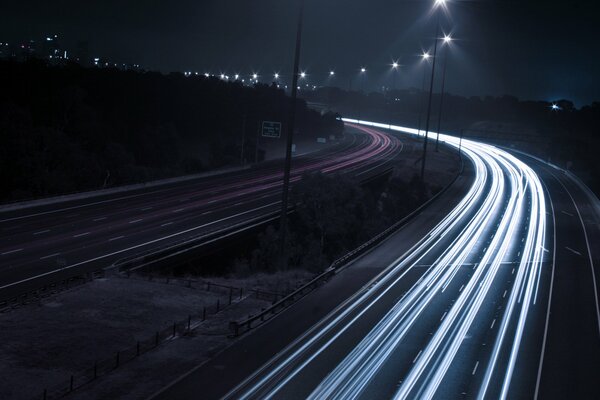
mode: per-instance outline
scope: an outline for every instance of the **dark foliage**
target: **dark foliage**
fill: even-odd
[[[396,173],[391,175],[383,187],[377,191],[364,187],[346,175],[325,175],[317,173],[305,175],[300,183],[293,188],[292,197],[298,205],[295,213],[291,216],[288,233],[290,241],[287,253],[289,266],[315,271],[320,271],[340,256],[355,248],[411,212],[428,199],[431,193],[416,176],[407,182]],[[275,271],[282,265],[279,250],[279,232],[271,225],[259,237],[258,248],[252,252],[250,263],[252,270]]]
[[[0,150],[0,201],[10,201],[106,187],[192,173],[240,163],[243,126],[249,135],[255,136],[260,120],[286,121],[290,102],[283,91],[268,85],[249,87],[201,76],[186,77],[178,73],[163,75],[158,73],[86,68],[75,65],[50,67],[39,61],[32,60],[27,62],[0,61],[0,132],[2,143]],[[324,115],[308,110],[303,100],[297,103],[298,135],[316,137],[341,130],[341,123],[331,114]],[[248,140],[245,146],[245,158],[252,160],[255,154],[254,141]]]
[[[600,195],[600,164],[596,162],[597,150],[600,146],[600,101],[577,109],[569,100],[561,100],[554,103],[559,109],[552,109],[552,103],[544,101],[521,101],[515,97],[506,95],[498,97],[464,97],[447,94],[444,97],[441,130],[458,135],[462,129],[466,137],[491,142],[505,146],[514,147],[534,154],[575,172]],[[307,100],[331,104],[333,108],[349,117],[389,122],[411,127],[424,126],[425,117],[423,113],[428,93],[415,89],[366,94],[346,91],[336,88],[324,88],[313,92],[307,91],[302,94]],[[435,92],[432,103],[431,130],[436,131],[438,122],[440,94]]]

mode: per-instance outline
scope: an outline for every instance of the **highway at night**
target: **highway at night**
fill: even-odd
[[[107,267],[117,261],[143,252],[154,251],[165,246],[197,239],[225,228],[257,221],[280,210],[281,184],[282,175],[278,162],[271,162],[256,168],[126,192],[12,210],[10,206],[0,213],[0,291],[4,298],[35,289],[44,284],[85,272]],[[365,180],[385,169],[387,164],[402,151],[403,143],[393,136],[380,133],[368,128],[350,129],[345,140],[333,148],[300,157],[294,161],[292,182],[298,181],[305,172],[321,171],[326,174],[341,171]]]
[[[438,218],[428,231],[411,223],[316,292],[281,316],[259,328],[205,365],[168,387],[157,398],[186,398],[201,391],[211,398],[309,398],[313,399],[386,398],[548,398],[556,395],[594,398],[599,392],[594,376],[600,361],[600,316],[598,312],[597,269],[589,242],[598,236],[598,202],[569,175],[540,161],[478,142],[440,135],[440,140],[457,149],[460,145],[467,160],[464,179],[453,186],[468,188],[452,195],[461,199],[455,207],[438,204],[430,214],[416,217],[424,225]],[[372,279],[346,296],[336,294],[336,287],[357,285],[351,273],[371,268]],[[399,131],[411,135],[418,134],[414,129],[362,122],[373,127]],[[303,330],[290,321],[294,315],[315,321]],[[290,341],[264,342],[278,331]],[[241,354],[253,354],[253,358],[239,360]],[[326,296],[337,297],[339,301],[325,300]]]

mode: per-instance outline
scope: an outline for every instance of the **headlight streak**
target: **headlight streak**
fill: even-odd
[[[310,399],[333,398],[358,398],[437,294],[445,290],[477,245],[479,236],[493,232],[492,238],[476,268],[426,347],[419,355],[394,397],[400,399],[416,396],[429,399],[434,396],[493,286],[501,266],[516,245],[519,228],[523,226],[524,215],[529,217],[517,273],[479,392],[479,399],[484,397],[495,374],[503,373],[501,397],[507,397],[530,305],[535,303],[539,284],[545,239],[545,198],[540,180],[529,167],[508,153],[489,145],[462,140],[463,152],[472,162],[476,173],[474,182],[467,194],[449,214],[405,255],[401,262],[391,265],[374,285],[354,296],[330,314],[229,393],[226,397],[245,398],[272,398],[308,365],[342,335],[450,233],[457,236],[414,285],[394,305],[360,342],[311,394]],[[418,130],[385,124],[343,119],[347,122],[419,135]],[[508,335],[513,337],[509,360],[501,368],[498,359]],[[440,140],[454,147],[459,147],[459,138],[440,134]],[[513,332],[509,332],[509,325],[518,312],[518,320]],[[350,320],[340,324],[350,313],[359,310]],[[323,343],[317,343],[330,333],[335,333]],[[526,199],[531,199],[530,211],[526,210]],[[500,224],[491,223],[499,218]]]
[[[333,338],[320,348],[316,350],[310,358],[286,377],[283,381],[279,381],[278,390],[306,365],[315,358],[367,311],[411,270],[409,266],[400,276],[395,276],[394,272],[400,271],[408,264],[416,264],[441,240],[441,236],[458,225],[470,210],[469,206],[483,195],[487,173],[484,163],[470,150],[466,149],[467,156],[472,157],[477,172],[475,181],[468,193],[450,213],[427,235],[415,246],[404,260],[391,268],[389,273],[383,276],[372,289],[380,289],[382,292],[374,299]],[[304,335],[300,339],[311,336],[308,341],[284,360],[279,361],[277,356],[269,364],[279,363],[269,373],[262,374],[267,368],[268,364],[248,378],[229,393],[225,398],[250,398],[266,385],[288,366],[299,359],[309,347],[329,332],[344,318],[364,303],[372,294],[374,290],[370,290],[363,293],[351,303],[347,303],[343,308],[339,309],[340,314],[318,331],[311,330]],[[254,378],[261,376],[260,381],[242,394],[236,393]],[[287,348],[294,348],[301,340],[297,340]],[[328,318],[335,314],[337,309],[327,317]],[[276,394],[273,390],[270,395]],[[265,399],[270,396],[261,396]]]

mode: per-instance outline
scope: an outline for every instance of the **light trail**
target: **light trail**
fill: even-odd
[[[470,363],[467,374],[477,381],[479,398],[483,398],[496,389],[495,397],[507,398],[530,308],[535,304],[540,280],[546,234],[546,202],[541,182],[533,170],[512,155],[493,146],[462,139],[462,150],[473,165],[475,173],[474,181],[467,194],[451,212],[404,256],[386,269],[373,285],[353,296],[228,394],[229,398],[271,398],[283,396],[282,391],[312,363],[345,335],[415,267],[427,256],[435,259],[412,287],[402,296],[311,392],[309,399],[352,399],[367,395],[366,390],[397,354],[399,347],[430,314],[435,314],[436,330],[417,356],[412,358],[406,374],[397,377],[401,383],[393,397],[397,399],[417,398],[431,399],[439,390],[452,367],[466,369],[456,357],[458,353],[468,352],[473,344],[463,341],[471,331],[490,326],[486,306],[505,287],[498,288],[507,275],[514,279],[488,359],[477,360],[477,366],[484,369],[483,378]],[[445,290],[454,284],[460,286],[458,297],[439,321],[439,309]],[[420,133],[415,129],[362,121],[343,119],[352,126],[363,125],[415,135]],[[440,140],[458,149],[460,140],[452,136],[440,134]],[[469,278],[460,268],[469,261],[477,263]],[[501,266],[514,261],[518,263],[516,276]],[[490,238],[489,243],[480,244],[480,238]],[[500,388],[492,388],[494,382],[501,382]]]

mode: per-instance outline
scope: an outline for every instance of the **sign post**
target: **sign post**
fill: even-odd
[[[261,136],[265,137],[274,138],[280,138],[281,136],[281,129],[282,125],[281,122],[269,121],[263,121],[262,124],[262,131]]]

